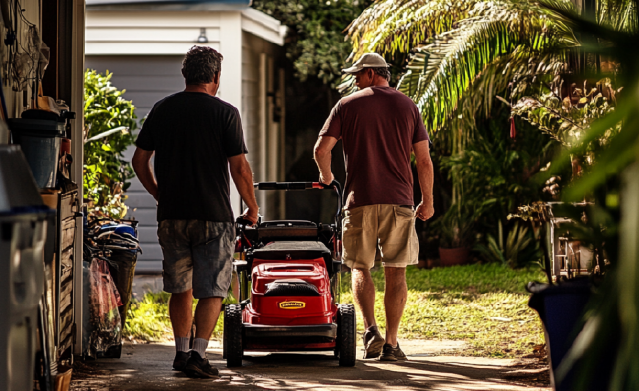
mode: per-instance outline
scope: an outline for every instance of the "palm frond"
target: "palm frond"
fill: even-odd
[[[478,16],[461,21],[458,28],[434,37],[428,44],[417,47],[407,66],[407,73],[399,80],[398,89],[413,99],[420,109],[427,125],[434,131],[440,129],[457,109],[471,86],[481,79],[482,90],[473,89],[473,110],[486,103],[484,97],[491,99],[518,75],[531,75],[555,70],[561,67],[560,55],[550,50],[576,45],[576,41],[568,29],[549,21],[542,10],[531,7],[517,9],[505,4],[494,3],[490,4],[477,4],[475,12]],[[468,114],[473,114],[471,109]]]
[[[639,25],[636,0],[606,0],[597,2],[597,23],[615,30],[630,33],[635,33],[639,32]]]
[[[468,18],[476,3],[481,2],[476,0],[465,0],[461,1],[449,0],[383,0],[375,3],[367,9],[347,27],[348,37],[354,46],[350,59],[356,60],[365,52],[376,52],[391,56],[397,53],[407,53],[415,46],[423,43],[430,37],[451,30],[459,20]]]

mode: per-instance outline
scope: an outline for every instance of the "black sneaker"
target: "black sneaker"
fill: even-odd
[[[173,364],[173,369],[179,371],[183,371],[186,366],[188,360],[190,356],[190,352],[182,352],[178,351],[174,359]]]
[[[385,340],[379,332],[377,326],[370,326],[365,332],[363,337],[364,341],[364,359],[368,359],[375,358],[379,357],[382,351],[382,347],[384,346]]]
[[[191,355],[186,364],[184,371],[187,376],[194,378],[214,378],[219,377],[219,373],[218,369],[211,366],[208,359],[201,357],[197,351],[191,351]]]
[[[380,361],[403,361],[408,360],[406,356],[400,347],[398,342],[397,347],[393,347],[389,344],[384,344],[383,348],[383,352],[379,358]]]

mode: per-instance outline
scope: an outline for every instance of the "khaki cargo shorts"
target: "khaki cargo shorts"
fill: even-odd
[[[364,206],[346,210],[343,222],[343,261],[350,268],[371,269],[374,265],[378,248],[383,267],[405,267],[409,265],[417,264],[419,247],[415,225],[415,214],[411,207],[383,204]]]

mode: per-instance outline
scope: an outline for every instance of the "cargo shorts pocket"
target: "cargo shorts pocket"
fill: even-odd
[[[343,258],[347,265],[352,264],[356,261],[356,256],[358,253],[358,246],[361,241],[361,237],[363,233],[363,220],[364,212],[363,208],[353,208],[355,209],[345,211],[345,215],[342,224],[342,250]]]
[[[405,266],[411,263],[411,246],[411,235],[414,228],[415,217],[412,209],[398,206],[393,206],[393,215],[392,222],[388,221],[387,225],[383,228],[383,239],[380,240],[382,249],[382,259],[385,265],[392,264],[399,266]]]
[[[223,232],[223,230],[219,225],[214,222],[208,221],[205,222],[206,225],[205,236],[204,238],[205,244],[209,244],[219,239]]]

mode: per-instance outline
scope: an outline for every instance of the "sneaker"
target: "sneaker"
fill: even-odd
[[[389,344],[384,344],[383,348],[383,352],[379,358],[380,361],[403,361],[408,360],[406,356],[400,347],[398,342],[397,347],[393,347]]]
[[[178,351],[174,359],[173,364],[173,369],[179,371],[183,371],[186,366],[188,360],[190,356],[190,352],[182,352]]]
[[[219,376],[219,372],[218,369],[211,366],[208,359],[201,357],[197,351],[191,351],[191,355],[186,364],[184,371],[189,377],[196,378],[215,378]]]
[[[384,345],[385,341],[384,339],[378,330],[377,326],[370,326],[365,332],[363,337],[365,350],[363,359],[368,359],[375,358],[379,357],[382,352],[382,348]]]

